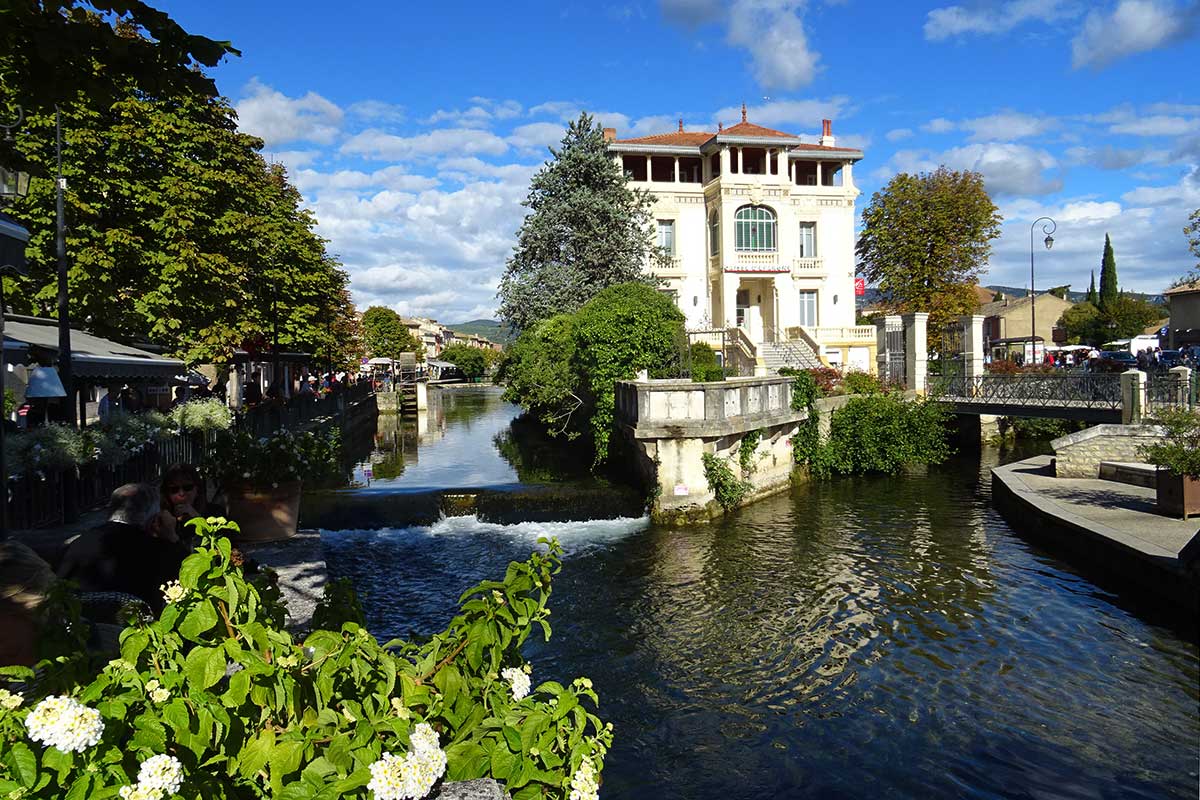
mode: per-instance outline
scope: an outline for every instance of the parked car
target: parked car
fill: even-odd
[[[1124,372],[1128,370],[1138,368],[1137,360],[1131,353],[1124,351],[1101,351],[1099,357],[1091,360],[1088,365],[1088,371],[1093,373],[1108,374]]]
[[[1184,359],[1182,351],[1178,350],[1162,350],[1159,355],[1159,363],[1162,368],[1167,369],[1184,365]]]

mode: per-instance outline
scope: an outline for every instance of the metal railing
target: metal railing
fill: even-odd
[[[286,401],[266,401],[241,411],[237,417],[237,425],[258,437],[267,436],[280,429],[293,430],[303,428],[318,420],[339,417],[350,405],[369,396],[373,388],[368,380],[346,389],[339,389],[330,394],[320,397],[308,395],[295,395]]]
[[[1193,381],[1185,379],[1182,375],[1169,374],[1152,374],[1148,376],[1146,386],[1146,410],[1150,413],[1157,411],[1179,408],[1188,408],[1195,405],[1195,399]]]
[[[1120,375],[1070,373],[1064,374],[1032,373],[1028,374],[965,376],[930,376],[927,381],[927,394],[930,398],[961,403],[975,403],[983,405],[1031,406],[1046,408],[1066,408],[1120,410],[1122,406]]]

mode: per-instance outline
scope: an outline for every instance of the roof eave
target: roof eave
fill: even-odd
[[[662,154],[700,156],[701,146],[695,145],[678,145],[644,144],[614,142],[608,145],[609,152],[619,153],[644,154]]]

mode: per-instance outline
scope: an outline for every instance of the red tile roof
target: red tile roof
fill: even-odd
[[[698,146],[712,138],[715,134],[708,132],[672,132],[672,133],[625,139],[616,139],[615,143],[626,144],[646,144],[671,145]]]
[[[722,134],[737,136],[760,137],[773,137],[798,138],[798,136],[743,121],[724,129]]]

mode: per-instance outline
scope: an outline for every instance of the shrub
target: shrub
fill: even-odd
[[[175,407],[170,413],[170,418],[176,427],[182,430],[206,434],[229,430],[232,426],[233,416],[228,406],[218,398],[208,398],[189,401]]]
[[[877,394],[883,391],[883,386],[879,379],[867,372],[851,371],[843,374],[843,386],[847,394]]]
[[[1047,364],[1036,364],[1020,365],[1013,361],[1007,360],[996,360],[985,366],[985,371],[992,374],[1004,375],[1023,374],[1045,374],[1054,372],[1055,368]]]
[[[493,777],[517,800],[567,797],[572,785],[600,775],[613,730],[586,709],[598,701],[590,681],[582,677],[567,685],[547,680],[534,688],[520,650],[536,625],[549,639],[548,608],[551,578],[560,568],[560,549],[555,541],[523,563],[511,562],[502,581],[485,581],[462,594],[460,611],[444,631],[419,644],[396,640],[381,646],[362,626],[348,621],[336,630],[316,630],[300,642],[261,614],[261,596],[232,563],[230,542],[217,534],[234,528],[223,520],[195,521],[203,544],[183,562],[178,583],[164,588],[170,599],[157,620],[133,624],[120,635],[120,658],[81,677],[18,666],[1,669],[0,793],[27,798],[116,797],[122,789],[121,796],[203,798],[369,798],[378,774],[398,771],[405,764],[425,777],[414,793],[423,797],[433,781]]]
[[[488,353],[481,348],[458,344],[449,346],[439,355],[439,359],[456,365],[467,379],[472,381],[484,375],[490,363]]]
[[[792,409],[797,410],[807,410],[811,412],[817,398],[821,396],[815,379],[809,370],[796,370],[785,368],[780,370],[779,375],[793,376]]]
[[[307,432],[294,432],[281,429],[260,440],[244,429],[219,432],[205,454],[205,469],[224,489],[242,482],[261,489],[297,479],[310,485],[319,486],[337,482],[340,478],[341,458],[340,432],[336,428],[323,435]]]
[[[725,377],[724,369],[718,362],[715,352],[709,344],[702,342],[697,342],[690,345],[691,374],[692,380],[696,382],[723,381]]]
[[[1144,447],[1139,451],[1148,462],[1168,469],[1171,473],[1192,478],[1200,478],[1200,414],[1188,409],[1175,409],[1163,412],[1150,421],[1166,429],[1163,441]]]
[[[716,502],[727,512],[731,511],[739,506],[752,488],[749,482],[738,478],[733,472],[727,461],[713,454],[706,453],[702,455],[702,464],[709,489],[713,492]]]
[[[1002,429],[1006,427],[1012,430],[1016,438],[1021,439],[1048,440],[1056,438],[1077,429],[1077,425],[1067,420],[1013,417],[1006,417],[1001,419],[1000,424]]]

